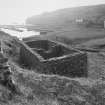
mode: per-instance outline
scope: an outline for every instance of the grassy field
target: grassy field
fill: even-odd
[[[97,5],[95,6],[86,6],[73,8],[69,8],[63,9],[48,13],[43,14],[36,16],[32,16],[25,21],[27,22],[25,23],[35,25],[32,27],[28,27],[31,28],[33,30],[37,29],[42,30],[51,30],[51,32],[48,32],[47,35],[45,35],[43,36],[54,40],[58,39],[59,40],[60,40],[64,38],[68,40],[70,44],[70,41],[76,39],[80,39],[82,38],[86,40],[87,39],[103,37],[105,36],[105,29],[102,27],[104,27],[105,13],[105,5]],[[84,22],[80,23],[79,23],[75,21],[80,19],[84,20],[82,21]]]
[[[82,7],[74,9],[66,9],[51,13],[45,14],[42,15],[42,17],[38,16],[37,17],[33,17],[33,20],[40,20],[35,22],[31,21],[37,26],[32,28],[34,31],[36,27],[52,30],[52,32],[50,32],[46,35],[41,37],[42,39],[46,38],[47,39],[57,40],[64,43],[68,44],[69,46],[72,45],[73,47],[77,46],[82,47],[97,48],[101,51],[95,53],[87,52],[86,51],[88,58],[88,65],[87,63],[88,71],[88,78],[69,78],[57,75],[48,75],[36,73],[35,70],[29,70],[25,68],[21,68],[21,67],[18,62],[17,63],[14,59],[15,56],[9,56],[9,62],[11,66],[13,73],[14,80],[17,85],[19,93],[20,94],[13,94],[13,98],[10,98],[10,91],[5,87],[3,87],[0,83],[0,104],[3,105],[105,105],[105,51],[104,53],[105,47],[104,48],[105,40],[104,42],[105,36],[105,30],[101,27],[87,27],[83,25],[79,25],[75,23],[72,23],[71,20],[75,21],[76,18],[86,18],[94,20],[98,20],[96,24],[101,23],[101,19],[103,22],[104,16],[105,6],[103,5],[99,5],[101,6]],[[8,39],[5,35],[1,33],[0,35],[2,40],[8,40],[14,37],[12,37]],[[13,43],[13,46],[18,46]],[[63,17],[60,20],[59,17]],[[16,51],[13,48],[12,51]]]
[[[69,78],[57,75],[47,75],[36,73],[34,69],[34,71],[26,69],[21,68],[17,62],[14,62],[14,56],[9,56],[9,62],[11,66],[13,72],[13,76],[14,80],[17,85],[19,93],[20,94],[13,94],[13,96],[11,99],[10,91],[5,87],[3,87],[0,83],[0,104],[3,105],[104,105],[105,101],[104,97],[105,95],[105,56],[101,55],[98,53],[89,53],[88,51],[88,78]],[[6,36],[5,39],[5,40],[10,41],[9,40]],[[93,41],[92,45],[95,45],[94,40]],[[14,37],[9,37],[10,39]],[[0,38],[3,40],[2,38],[2,37]],[[12,59],[10,58],[13,57]]]
[[[104,97],[105,93],[104,92],[105,84],[104,80],[99,79],[83,78],[69,78],[63,77],[56,75],[50,75],[38,74],[32,71],[22,69],[12,63],[12,65],[15,69],[14,70],[14,74],[15,80],[19,88],[19,90],[21,94],[17,94],[11,99],[13,100],[9,100],[9,91],[1,88],[0,89],[2,93],[3,95],[4,93],[4,97],[1,96],[0,101],[1,104],[4,105],[104,105],[105,102]]]

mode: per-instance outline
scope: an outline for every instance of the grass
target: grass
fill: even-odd
[[[69,78],[56,75],[49,75],[39,74],[32,71],[26,70],[16,67],[14,68],[17,68],[16,71],[17,76],[14,76],[18,78],[17,79],[18,86],[22,86],[20,87],[21,93],[22,91],[24,95],[30,99],[30,97],[32,98],[33,96],[33,100],[30,101],[27,105],[34,102],[35,100],[38,104],[39,105],[41,104],[46,105],[83,105],[104,105],[105,101],[104,97],[105,93],[104,94],[105,88],[104,90],[105,84],[105,56],[103,56],[98,53],[87,53],[88,55],[88,78]],[[92,44],[89,42],[91,45],[95,45],[98,43],[91,40]],[[30,92],[25,92],[25,90],[29,91]],[[104,43],[104,39],[103,39],[103,41],[102,45]],[[95,39],[96,41],[99,39]],[[98,40],[102,40],[102,39],[100,39]],[[28,99],[26,98],[25,98],[26,100]],[[88,43],[87,41],[86,43]],[[84,43],[85,45],[85,42]],[[28,94],[25,94],[26,93]]]
[[[100,38],[98,39],[94,39],[81,44],[78,46],[91,48],[103,49],[105,44],[105,38]]]
[[[67,40],[67,44],[71,44],[73,40],[78,39],[81,39],[79,40],[78,41],[78,43],[81,43],[81,40],[83,41],[90,38],[90,39],[99,38],[99,37],[102,38],[104,37],[105,29],[103,27],[103,23],[105,19],[105,5],[98,5],[94,6],[87,6],[72,8],[67,8],[44,14],[43,14],[37,16],[33,16],[27,19],[26,22],[26,23],[34,25],[34,26],[27,28],[34,30],[52,30],[52,32],[50,32],[48,31],[47,35],[44,35],[44,38],[49,38],[53,40],[56,40],[63,41],[63,38]],[[79,24],[76,22],[76,19],[81,19],[91,21],[91,23],[88,27],[88,22],[84,22]],[[93,24],[94,22],[94,26]],[[43,38],[43,35],[42,36]]]
[[[105,29],[99,28],[91,28],[81,27],[74,25],[76,26],[71,27],[72,25],[71,26],[63,28],[56,30],[56,29],[52,32],[50,32],[45,35],[43,35],[35,37],[34,36],[32,37],[26,38],[26,40],[31,40],[41,38],[41,39],[45,39],[56,40],[67,44],[68,45],[74,45],[72,46],[84,43],[87,43],[85,42],[91,40],[96,39],[100,39],[105,38]]]
[[[13,73],[14,80],[17,85],[19,89],[20,94],[15,94],[10,101],[10,98],[9,100],[10,95],[10,91],[6,88],[1,85],[0,86],[0,104],[3,105],[104,105],[105,101],[104,97],[105,95],[105,65],[105,56],[103,56],[98,53],[87,53],[88,55],[88,78],[69,78],[57,75],[50,75],[40,74],[35,72],[31,70],[26,69],[22,69],[19,65],[14,62],[14,60],[11,61],[11,59],[9,60]],[[95,45],[97,44],[97,40],[95,43],[94,40],[88,43],[91,45]],[[84,42],[84,44],[87,43],[89,42]]]
[[[98,80],[94,80],[90,78],[69,78],[56,75],[49,75],[39,74],[32,71],[22,69],[17,66],[13,64],[12,64],[14,67],[15,68],[14,73],[16,83],[17,83],[21,93],[23,94],[21,95],[15,95],[13,99],[11,101],[7,101],[6,105],[18,105],[16,104],[27,105],[70,105],[86,105],[84,104],[94,105],[98,104],[104,105],[105,101],[104,98],[105,92],[104,94],[105,82],[100,79]]]

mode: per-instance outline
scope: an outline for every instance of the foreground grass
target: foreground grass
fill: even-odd
[[[19,88],[21,94],[17,95],[13,95],[15,96],[11,99],[13,100],[9,100],[8,95],[9,91],[7,90],[2,91],[3,95],[4,94],[7,94],[7,96],[3,98],[7,101],[0,101],[1,105],[104,105],[105,101],[104,97],[105,95],[105,81],[100,80],[102,79],[95,80],[87,78],[74,78],[76,79],[71,78],[63,77],[56,75],[49,75],[39,74],[32,71],[22,69],[17,66],[13,64],[12,64],[15,80]],[[2,88],[0,89],[2,90]]]
[[[88,63],[89,78],[69,78],[61,76],[55,75],[47,75],[35,73],[35,70],[31,71],[32,70],[23,69],[18,66],[12,62],[10,62],[12,68],[14,79],[19,89],[20,94],[15,94],[12,98],[11,100],[10,95],[10,91],[6,88],[1,85],[0,86],[0,104],[3,105],[104,105],[105,101],[105,83],[104,74],[105,66],[104,68],[105,62],[104,64],[105,57],[95,53],[88,53]]]

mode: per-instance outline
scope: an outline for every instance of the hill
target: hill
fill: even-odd
[[[94,6],[85,6],[81,7],[69,8],[58,10],[53,12],[45,13],[42,14],[37,16],[33,16],[27,19],[26,22],[27,23],[37,25],[47,25],[45,26],[52,25],[56,25],[60,24],[65,25],[71,23],[72,20],[79,19],[79,18],[82,19],[80,18],[95,20],[95,19],[99,21],[100,20],[101,20],[105,19],[105,15],[104,17],[105,11],[105,5],[98,5]]]
[[[96,5],[94,6],[87,6],[71,8],[67,8],[55,11],[54,12],[44,13],[40,15],[30,17],[26,20],[26,24],[30,24],[34,25],[34,26],[30,28],[34,30],[37,29],[43,29],[52,30],[52,32],[48,32],[47,37],[49,37],[53,39],[61,37],[69,39],[82,38],[87,38],[104,37],[104,35],[105,31],[103,27],[104,27],[105,13],[105,5]]]
[[[16,85],[19,92],[17,95],[17,93],[15,94],[10,91],[7,87],[4,87],[0,82],[0,105],[104,105],[105,101],[105,56],[99,55],[99,53],[87,53],[88,57],[88,78],[70,78],[62,76],[56,75],[47,75],[38,73],[36,69],[32,70],[32,69],[25,68],[24,66],[20,66],[20,63],[15,60],[16,58],[19,59],[19,56],[16,56],[20,54],[17,49],[21,45],[20,41],[16,38],[9,35],[1,31],[0,33],[0,37],[4,43],[3,49],[7,49],[8,52],[10,50],[14,53],[4,53],[6,52],[3,53],[7,55],[9,54],[9,56],[6,56],[9,58],[9,62],[11,69],[11,70],[13,73],[13,79]],[[95,41],[88,46],[90,46],[97,43],[95,42],[98,40],[93,40]],[[102,45],[104,43],[103,41]],[[100,41],[99,39],[98,42]]]

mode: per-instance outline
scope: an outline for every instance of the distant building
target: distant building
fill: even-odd
[[[77,22],[75,23],[83,23],[84,21],[85,20],[81,18],[79,19],[74,20]]]

